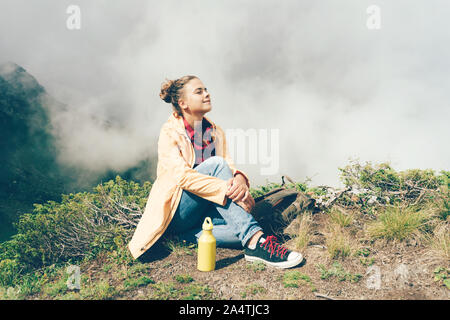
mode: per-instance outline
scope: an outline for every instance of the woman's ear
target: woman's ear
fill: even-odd
[[[186,102],[182,99],[181,98],[178,100],[178,104],[183,111],[186,112],[187,112],[188,108],[188,106]]]

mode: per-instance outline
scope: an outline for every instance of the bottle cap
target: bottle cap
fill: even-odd
[[[202,229],[206,231],[211,231],[213,229],[213,225],[210,217],[206,217],[202,226]]]

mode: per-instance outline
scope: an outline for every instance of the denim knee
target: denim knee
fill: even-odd
[[[228,165],[224,158],[220,156],[212,156],[205,160],[204,161],[204,162],[208,162],[208,164],[221,168],[227,166],[229,166]]]
[[[213,156],[203,161],[203,162],[195,168],[198,172],[206,174],[224,179],[228,179],[232,176],[232,172],[226,161],[223,157],[219,156]]]

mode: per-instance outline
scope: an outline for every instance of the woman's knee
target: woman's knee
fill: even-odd
[[[228,164],[224,158],[220,156],[213,156],[208,158],[196,167],[195,170],[201,173],[217,177],[226,180],[232,177],[232,171]]]
[[[220,175],[224,175],[227,177],[232,174],[232,172],[226,161],[223,157],[219,156],[212,156],[204,161],[201,165],[202,165],[202,169],[199,168],[199,170],[206,170],[210,174],[214,176]]]
[[[218,167],[227,167],[228,165],[226,161],[223,157],[219,156],[212,156],[210,157],[204,161],[211,165]]]

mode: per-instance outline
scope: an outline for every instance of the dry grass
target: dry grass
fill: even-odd
[[[379,238],[383,238],[387,240],[397,240],[402,241],[414,237],[417,239],[421,238],[421,231],[426,231],[431,225],[435,210],[430,207],[425,207],[420,208],[411,206],[409,207],[388,207],[386,208],[378,214],[376,221],[372,222],[367,225],[367,231],[370,237],[374,239]]]
[[[295,246],[297,250],[301,250],[306,248],[311,238],[311,233],[312,215],[309,213],[305,213],[298,218],[299,220],[296,235],[295,242]]]
[[[342,209],[337,207],[333,207],[330,211],[329,216],[331,220],[334,224],[338,225],[341,227],[347,227],[351,225],[353,223],[354,219],[353,214],[347,212]]]
[[[343,227],[330,219],[328,223],[326,228],[327,230],[325,234],[325,244],[327,248],[329,255],[332,259],[345,258],[352,255],[356,251],[354,241],[348,230]]]
[[[450,259],[450,225],[448,221],[444,221],[439,223],[434,229],[433,235],[431,239],[431,246],[437,253],[441,255],[446,259]]]

